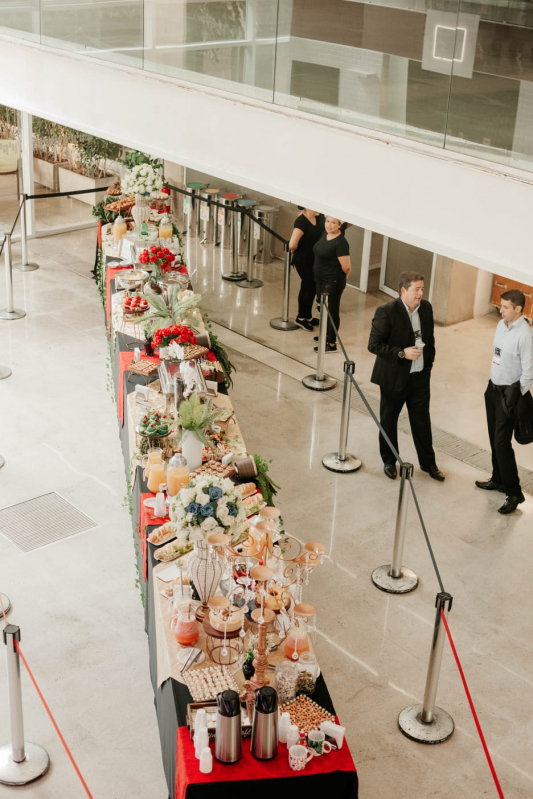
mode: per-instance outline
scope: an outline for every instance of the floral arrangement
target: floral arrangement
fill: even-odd
[[[161,270],[165,273],[175,268],[173,265],[175,261],[176,257],[168,248],[161,248],[154,245],[149,248],[142,251],[139,256],[139,262],[142,264],[151,264],[153,268],[157,268]],[[186,273],[186,268],[180,266],[178,271]]]
[[[209,475],[203,475],[192,480],[170,502],[170,518],[175,524],[178,541],[184,543],[204,540],[213,533],[224,533],[235,535],[246,518],[241,495],[232,481]]]
[[[205,431],[213,423],[222,419],[226,412],[225,408],[217,408],[212,411],[212,400],[208,399],[205,403],[202,403],[198,394],[194,393],[190,398],[182,401],[179,408],[178,417],[178,422],[181,429],[178,433],[179,441],[183,435],[184,431],[195,434],[205,446],[210,447],[212,443],[207,436]]]
[[[182,324],[183,319],[195,319],[195,309],[201,299],[201,295],[190,292],[182,292],[177,285],[172,285],[166,295],[161,295],[149,293],[145,295],[150,307],[148,314],[141,318],[141,322],[151,334],[164,327]]]
[[[160,191],[163,185],[163,179],[160,170],[155,168],[149,164],[139,164],[131,168],[121,182],[123,192],[132,194],[151,195],[153,192]]]
[[[155,347],[165,347],[174,342],[183,345],[196,345],[196,337],[191,329],[183,325],[175,325],[169,327],[157,330],[156,331],[153,336],[152,345]]]

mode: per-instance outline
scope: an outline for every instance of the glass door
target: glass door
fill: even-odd
[[[398,281],[400,274],[404,271],[415,271],[424,276],[427,296],[430,300],[433,280],[434,253],[401,241],[386,237],[384,238],[380,280],[380,290],[394,297],[398,297]]]

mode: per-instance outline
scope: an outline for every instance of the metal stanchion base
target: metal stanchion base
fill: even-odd
[[[21,309],[15,309],[11,312],[6,309],[2,309],[0,312],[0,319],[5,320],[16,320],[22,318],[26,316],[26,312]]]
[[[26,759],[21,763],[15,762],[12,757],[12,749],[11,745],[7,745],[0,748],[0,783],[10,785],[24,785],[33,781],[44,775],[48,771],[50,764],[49,755],[43,747],[33,743],[24,742]]]
[[[28,272],[37,270],[40,268],[38,264],[31,262],[24,264],[22,262],[18,262],[13,265],[13,270],[20,272]]]
[[[390,576],[391,565],[387,564],[377,568],[372,574],[372,581],[379,589],[389,593],[400,594],[409,592],[413,590],[417,587],[419,580],[418,576],[411,570],[403,566],[401,568],[401,576],[397,578]]]
[[[5,464],[5,460],[1,455],[0,457],[0,468],[2,468]]]
[[[296,323],[289,319],[285,320],[281,317],[270,320],[270,326],[275,329],[280,330],[287,331],[296,330],[300,328]]]
[[[240,287],[252,289],[258,288],[264,285],[263,281],[258,279],[254,278],[250,280],[245,279],[236,283]]]
[[[9,598],[4,594],[0,592],[0,595],[5,613],[9,612],[11,608],[11,602]]]
[[[328,375],[324,375],[324,378],[320,381],[315,374],[305,376],[302,380],[303,385],[311,390],[322,391],[330,390],[336,386],[338,380]]]
[[[354,455],[346,454],[345,459],[340,461],[338,453],[329,453],[323,457],[322,462],[325,467],[331,471],[343,473],[348,473],[356,471],[360,469],[362,465],[362,461]]]
[[[5,379],[11,376],[12,374],[12,370],[5,366],[0,365],[0,380]]]
[[[222,274],[222,279],[234,282],[243,280],[247,277],[245,272],[231,272]]]
[[[400,713],[398,718],[398,722],[400,729],[404,735],[412,740],[427,744],[437,744],[445,741],[450,738],[454,731],[455,727],[453,718],[445,711],[436,706],[433,715],[433,720],[430,724],[422,722],[421,718],[421,714],[423,706],[419,705],[409,706],[403,709]]]

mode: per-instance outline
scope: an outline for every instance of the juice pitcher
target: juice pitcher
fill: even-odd
[[[147,480],[148,491],[154,494],[158,492],[160,485],[166,482],[165,469],[165,464],[163,460],[163,450],[159,448],[154,448],[148,452],[143,461],[144,471],[144,475]]]

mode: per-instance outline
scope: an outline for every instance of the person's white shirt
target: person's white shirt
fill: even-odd
[[[415,337],[415,346],[417,346],[417,341],[422,341],[420,324],[419,313],[419,304],[412,312],[402,298],[402,301],[410,319]],[[411,362],[411,366],[410,373],[421,372],[424,367],[424,363],[423,350],[421,357]]]
[[[522,315],[509,325],[502,319],[497,325],[494,337],[490,379],[494,385],[511,385],[519,380],[522,396],[533,386],[533,333],[525,317]]]

